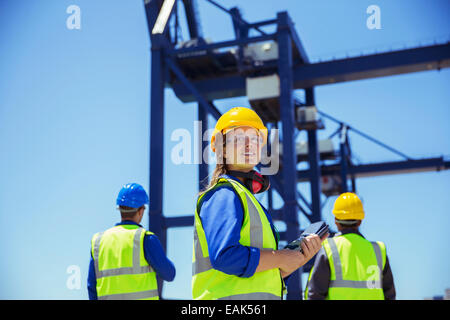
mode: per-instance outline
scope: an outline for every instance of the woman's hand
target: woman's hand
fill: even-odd
[[[287,276],[305,264],[320,250],[322,242],[327,238],[327,235],[321,239],[318,235],[310,235],[305,238],[301,245],[303,252],[302,254],[299,250],[293,250],[287,249],[277,250],[261,249],[260,261],[255,272],[259,272],[275,268],[279,268],[283,278]]]
[[[307,262],[304,255],[298,250],[283,249],[277,251],[280,257],[279,263],[280,263],[279,267],[282,277],[286,277],[303,265]]]
[[[308,261],[320,250],[322,242],[326,239],[327,236],[322,239],[318,236],[318,235],[314,234],[308,236],[302,241],[301,246],[306,262]]]
[[[302,241],[301,246],[303,253],[297,250],[284,249],[279,251],[282,257],[281,262],[280,268],[281,274],[283,278],[289,275],[296,270],[304,265],[320,250],[322,242],[326,239],[327,235],[322,239],[317,235],[309,235]]]

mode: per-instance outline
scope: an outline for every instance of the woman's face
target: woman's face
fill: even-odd
[[[246,127],[244,126],[235,128],[225,134],[225,139],[226,143],[224,152],[224,156],[227,164],[230,170],[242,170],[249,171],[260,162],[261,154],[261,150],[263,142],[263,138],[259,135],[257,130],[251,127]]]

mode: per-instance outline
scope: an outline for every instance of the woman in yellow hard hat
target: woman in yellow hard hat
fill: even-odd
[[[267,141],[267,129],[257,114],[249,108],[237,107],[222,115],[217,122],[211,141],[211,148],[216,154],[217,165],[212,175],[211,182],[198,198],[195,216],[192,287],[193,299],[282,299],[284,284],[283,279],[308,261],[320,249],[321,241],[318,236],[310,236],[302,247],[304,254],[298,251],[278,250],[278,236],[269,214],[253,195],[265,191],[269,186],[269,179],[255,171],[254,167],[260,162],[261,149]]]

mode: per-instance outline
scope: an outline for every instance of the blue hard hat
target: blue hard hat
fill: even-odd
[[[136,183],[129,183],[124,185],[120,191],[117,198],[116,203],[119,206],[125,206],[133,208],[138,208],[142,206],[149,203],[149,199],[147,194],[143,187]]]

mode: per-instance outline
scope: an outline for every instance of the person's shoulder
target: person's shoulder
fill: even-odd
[[[235,192],[233,186],[230,184],[232,183],[224,182],[216,185],[204,191],[200,197],[199,198],[202,202],[206,201],[213,197],[215,198],[219,197],[228,196],[234,197],[235,196]]]
[[[225,205],[228,203],[233,203],[239,200],[239,197],[230,183],[221,183],[206,191],[199,198],[197,205],[198,213],[200,210],[205,205],[209,207],[214,203],[215,208],[219,202]]]
[[[380,248],[382,251],[386,251],[386,244],[382,241],[370,241],[374,244],[377,244]]]
[[[143,229],[145,230],[144,233],[145,231],[145,236],[155,236],[156,238],[156,234],[150,231]]]
[[[93,233],[91,237],[92,240],[98,237],[103,235],[103,234],[113,228],[107,228],[109,229],[104,229],[104,230]]]
[[[148,246],[152,247],[156,245],[161,245],[161,243],[158,236],[154,232],[144,229],[144,247],[148,247]]]

